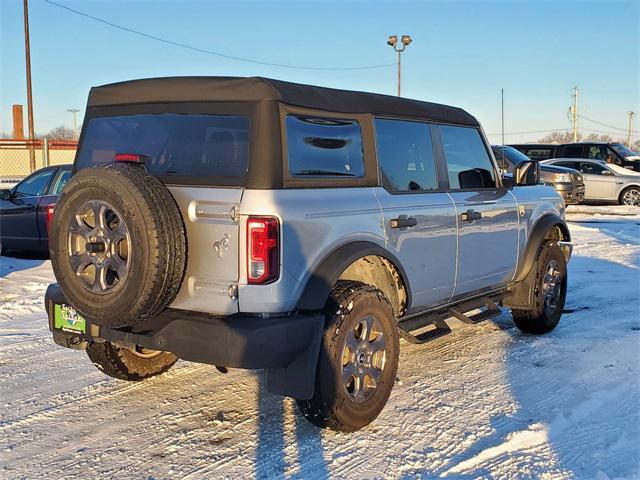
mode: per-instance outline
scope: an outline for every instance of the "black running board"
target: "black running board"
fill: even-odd
[[[415,316],[401,320],[398,324],[400,336],[411,344],[422,344],[451,333],[451,329],[446,322],[446,318],[453,317],[467,324],[476,324],[499,315],[501,310],[492,298],[486,297],[476,299],[461,303],[455,306],[447,308],[437,312],[430,312],[423,315]],[[412,333],[429,326],[434,327],[418,334]],[[481,308],[480,312],[470,316],[465,313]]]

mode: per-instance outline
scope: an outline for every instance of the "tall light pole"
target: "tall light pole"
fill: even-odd
[[[628,147],[631,148],[632,128],[632,119],[635,114],[635,112],[633,111],[629,111],[628,113],[629,117],[628,126],[628,140],[627,138]]]
[[[81,110],[77,109],[72,109],[74,108],[70,109],[67,109],[67,112],[72,113],[73,117],[73,128],[74,136],[77,140],[78,135],[77,134],[77,129],[76,114]]]
[[[574,87],[573,100],[573,104],[570,108],[570,114],[572,118],[573,126],[573,141],[575,144],[578,140],[578,99],[579,91],[578,86]]]
[[[28,112],[28,131],[30,166],[30,171],[33,172],[36,168],[35,161],[34,138],[34,126],[33,111],[32,92],[31,73],[30,50],[29,22],[28,19],[28,0],[23,0],[24,18],[25,53],[26,59],[27,100]]]
[[[501,91],[501,135],[502,145],[504,145],[504,94],[504,88],[502,88]]]
[[[398,39],[397,35],[393,35],[388,37],[387,44],[393,47],[397,54],[397,95],[401,97],[401,54],[412,41],[411,37],[408,35],[402,35],[400,41],[400,45],[398,45]]]

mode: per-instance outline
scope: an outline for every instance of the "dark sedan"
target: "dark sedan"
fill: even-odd
[[[48,231],[57,198],[71,175],[71,165],[60,165],[40,169],[27,177],[11,189],[5,190],[0,190],[0,251],[12,249],[30,251],[48,251]]]

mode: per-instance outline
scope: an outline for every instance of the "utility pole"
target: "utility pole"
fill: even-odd
[[[570,113],[572,117],[573,123],[573,141],[575,144],[578,140],[578,99],[579,91],[578,86],[574,87],[573,99],[574,99],[572,108],[570,106]]]
[[[628,140],[627,138],[628,147],[631,148],[632,130],[632,118],[635,114],[635,112],[629,110],[628,114],[629,118],[628,125]]]
[[[505,143],[504,134],[504,88],[502,88],[501,91],[501,131],[502,145],[506,144]]]
[[[28,23],[28,0],[23,0],[24,16],[25,53],[26,57],[26,69],[27,91],[28,123],[30,170],[32,172],[36,170],[34,143],[34,124],[33,111],[32,90],[31,73],[30,50],[29,21]]]
[[[67,112],[72,113],[73,117],[73,128],[74,136],[77,140],[78,136],[77,133],[77,129],[76,114],[81,110],[77,109],[72,109],[74,108],[70,109],[67,109]]]
[[[387,44],[393,47],[397,54],[397,96],[401,96],[401,54],[412,41],[411,37],[408,35],[402,35],[400,42],[401,46],[397,48],[398,40],[397,34],[389,37],[388,38]]]

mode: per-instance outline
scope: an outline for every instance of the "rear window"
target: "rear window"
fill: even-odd
[[[552,155],[552,149],[548,148],[530,148],[526,149],[524,153],[531,159],[536,161],[549,159]]]
[[[364,159],[362,138],[360,124],[355,120],[334,118],[287,115],[286,119],[288,163],[290,173],[295,176],[327,176],[364,177]]]
[[[224,177],[239,178],[245,176],[248,168],[249,148],[249,119],[243,116],[219,115],[146,114],[142,115],[118,116],[94,118],[90,120],[84,132],[76,163],[78,169],[100,164],[111,163],[115,154],[122,153],[140,154],[146,156],[145,165],[150,174],[162,177]]]

